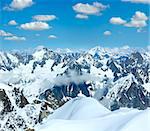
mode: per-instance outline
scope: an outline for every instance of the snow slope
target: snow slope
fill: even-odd
[[[101,105],[100,105],[98,101],[94,99],[86,97],[85,98],[83,97],[79,97],[77,98],[76,98],[72,100],[71,100],[54,112],[53,115],[50,116],[49,119],[56,119],[73,120],[88,119],[93,118],[98,116],[102,116],[111,112],[103,106]],[[64,112],[65,111],[67,112]]]
[[[51,115],[47,119],[43,121],[44,124],[36,126],[35,130],[38,131],[146,131],[150,130],[150,117],[149,119],[150,113],[150,109],[144,110],[145,111],[141,111],[134,109],[122,109],[112,112],[109,111],[95,100],[92,98],[79,97],[72,100],[67,103],[62,107],[58,109]]]

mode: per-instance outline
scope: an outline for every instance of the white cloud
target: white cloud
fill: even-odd
[[[4,30],[0,30],[0,36],[5,36],[3,37],[9,36],[13,36],[13,34],[5,31]]]
[[[150,4],[150,0],[123,0],[121,1],[126,2],[137,3],[146,4]]]
[[[110,19],[110,23],[115,24],[122,25],[126,27],[132,27],[137,28],[137,32],[141,32],[143,27],[147,26],[147,22],[148,18],[145,13],[144,13],[140,11],[136,11],[135,13],[130,20],[131,21],[126,22],[128,21],[121,19],[123,18],[117,17],[113,17]]]
[[[110,19],[110,23],[114,24],[121,25],[126,23],[126,21],[119,17],[113,17]]]
[[[103,34],[106,36],[110,36],[112,34],[111,31],[105,31]]]
[[[8,22],[8,25],[17,25],[18,23],[14,20],[12,20]]]
[[[49,35],[48,38],[51,39],[56,39],[58,37],[54,35]]]
[[[131,21],[130,22],[125,24],[125,26],[130,27],[137,27],[135,28],[145,27],[147,25],[146,21],[133,21],[135,20]]]
[[[28,7],[32,6],[34,4],[33,0],[13,0],[8,6],[4,7],[5,10],[12,11],[17,10],[21,10]]]
[[[12,36],[8,37],[5,37],[4,40],[17,41],[25,41],[27,39],[24,37]]]
[[[136,11],[134,16],[132,17],[130,22],[126,23],[125,26],[130,27],[134,27],[139,28],[147,26],[146,20],[147,22],[148,18],[145,14],[145,13],[138,11]]]
[[[88,15],[82,14],[78,14],[77,13],[76,18],[81,19],[88,19]]]
[[[32,22],[28,23],[22,24],[20,26],[21,29],[28,30],[36,30],[34,31],[42,30],[46,30],[51,28],[47,23],[43,22]]]
[[[8,40],[17,41],[23,41],[27,39],[24,37],[19,37],[11,33],[7,32],[3,30],[0,30],[0,36],[4,37],[4,40]]]
[[[33,19],[39,21],[51,21],[56,19],[56,16],[54,15],[37,15],[33,16]]]
[[[138,11],[136,11],[134,16],[133,16],[132,20],[140,21],[144,21],[148,20],[148,18],[145,14],[145,13]]]
[[[104,5],[98,2],[93,2],[93,4],[87,4],[89,3],[84,4],[82,3],[78,3],[72,7],[75,12],[80,13],[76,15],[76,18],[82,18],[80,17],[84,18],[83,17],[87,19],[87,16],[90,15],[99,15],[102,13],[100,12],[104,10],[109,6],[105,5]]]

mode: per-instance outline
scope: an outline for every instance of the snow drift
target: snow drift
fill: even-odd
[[[141,111],[134,109],[122,109],[112,112],[111,112],[100,104],[95,100],[92,98],[79,97],[72,100],[66,103],[65,105],[58,109],[44,121],[43,122],[44,124],[36,126],[36,131],[87,131],[146,131],[150,130],[150,126],[149,125],[150,121],[149,117],[150,113],[150,109],[144,110],[145,111]]]
[[[110,111],[100,104],[99,103],[97,100],[87,97],[80,97],[73,99],[68,102],[63,106],[61,107],[52,114],[49,118],[50,119],[56,119],[73,120],[90,119],[99,116],[99,117],[104,115],[110,113]]]

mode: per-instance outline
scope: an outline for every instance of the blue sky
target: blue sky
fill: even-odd
[[[1,0],[0,13],[0,50],[23,49],[34,48],[40,45],[55,49],[58,48],[70,48],[77,49],[79,48],[84,49],[93,47],[97,45],[107,47],[119,47],[123,46],[128,45],[132,47],[145,47],[150,44],[148,39],[149,13],[149,0],[143,0],[143,2],[139,2],[139,0],[79,0],[25,0],[25,3],[18,3],[18,0]]]

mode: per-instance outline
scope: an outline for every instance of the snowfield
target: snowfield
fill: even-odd
[[[75,98],[66,103],[66,104],[58,109],[51,115],[46,119],[42,122],[44,124],[38,125],[35,128],[36,131],[149,131],[150,129],[150,124],[149,126],[150,120],[150,109],[140,111],[136,109],[128,109],[126,108],[122,109],[112,112],[107,109],[94,99],[92,98],[82,97],[78,97],[80,98]]]

